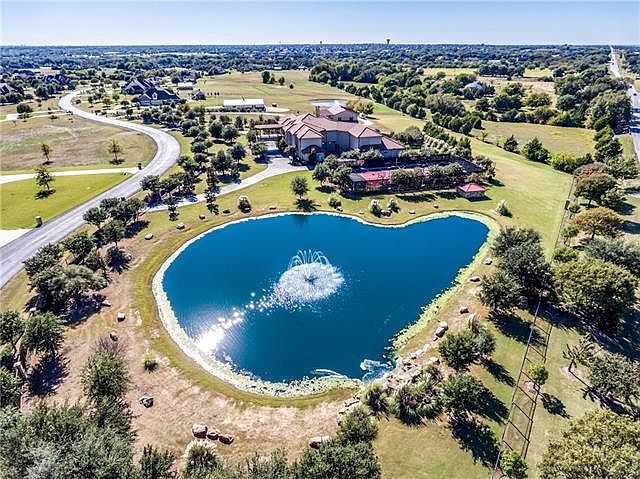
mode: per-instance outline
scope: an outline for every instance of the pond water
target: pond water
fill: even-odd
[[[419,318],[421,308],[451,284],[459,270],[470,262],[487,237],[489,229],[481,222],[456,216],[444,217],[393,228],[374,226],[350,218],[324,214],[290,214],[234,223],[213,231],[188,245],[166,269],[163,281],[165,292],[180,325],[200,350],[252,377],[271,382],[290,381],[315,376],[339,374],[352,378],[369,378],[381,374],[387,364],[385,352],[396,334]]]

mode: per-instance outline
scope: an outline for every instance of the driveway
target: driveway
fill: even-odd
[[[24,261],[34,255],[38,249],[47,244],[60,241],[84,223],[82,217],[85,211],[99,204],[102,199],[110,197],[129,197],[140,190],[140,180],[146,175],[161,175],[174,165],[180,154],[180,145],[174,137],[163,131],[149,126],[103,117],[81,110],[73,106],[74,98],[81,92],[75,91],[61,98],[59,102],[59,107],[80,117],[90,120],[136,131],[150,136],[157,145],[157,150],[155,155],[148,165],[119,184],[74,208],[45,223],[42,227],[33,229],[12,241],[0,247],[0,287],[4,286],[10,279],[22,269]]]

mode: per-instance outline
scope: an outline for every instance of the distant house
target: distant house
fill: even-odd
[[[325,118],[336,121],[354,122],[358,122],[358,113],[353,110],[349,108],[344,107],[340,105],[336,105],[328,108],[322,108],[318,106],[315,107],[316,116]]]
[[[180,90],[193,90],[194,84],[193,82],[189,81],[184,81],[182,82],[178,82],[177,85],[177,89]]]
[[[7,83],[0,83],[0,95],[7,95],[11,93],[16,91],[14,88]]]
[[[263,99],[239,99],[223,100],[223,110],[227,111],[242,112],[262,112],[266,111],[266,107]]]
[[[49,74],[41,76],[41,78],[44,83],[58,83],[61,85],[67,85],[71,82],[71,78],[69,76],[62,74]]]
[[[149,89],[155,87],[155,83],[152,79],[140,76],[131,78],[126,85],[122,87],[122,93],[132,95],[145,93],[144,92]]]
[[[136,101],[142,106],[156,106],[164,104],[171,104],[179,101],[180,99],[176,94],[171,93],[164,89],[157,87],[148,88],[144,93],[137,97]]]
[[[204,100],[206,99],[206,95],[204,91],[200,89],[195,89],[191,95],[191,98],[194,100]]]
[[[471,182],[469,183],[465,183],[456,187],[456,192],[461,196],[468,199],[476,199],[483,198],[485,195],[486,188],[476,183]]]

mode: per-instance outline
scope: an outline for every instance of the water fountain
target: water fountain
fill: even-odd
[[[283,273],[274,287],[272,298],[276,304],[284,305],[295,304],[301,305],[320,300],[325,298],[336,292],[344,280],[342,274],[333,266],[325,255],[321,251],[301,250],[291,258],[287,270]]]

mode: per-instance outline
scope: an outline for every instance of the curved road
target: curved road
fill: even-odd
[[[147,166],[111,189],[100,194],[88,201],[48,221],[41,227],[32,230],[0,248],[0,287],[4,286],[10,279],[22,269],[24,261],[34,255],[38,249],[47,244],[61,240],[84,223],[82,216],[86,210],[98,205],[102,199],[110,197],[129,197],[140,190],[140,180],[147,175],[161,175],[171,167],[178,159],[180,152],[180,145],[175,138],[164,131],[147,126],[99,116],[79,109],[72,105],[73,99],[81,92],[77,91],[69,94],[61,98],[59,102],[60,108],[83,118],[143,133],[151,137],[157,145],[156,154]]]

